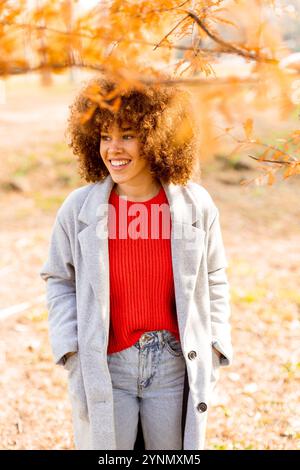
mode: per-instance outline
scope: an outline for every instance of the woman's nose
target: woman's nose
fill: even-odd
[[[111,139],[110,143],[109,141],[109,146],[110,148],[115,150],[116,149],[122,148],[122,143],[120,139],[114,138],[116,139]]]
[[[110,143],[109,141],[109,146],[107,147],[107,151],[109,155],[113,156],[114,154],[118,154],[123,152],[123,150],[121,146],[118,142],[114,142],[113,144],[112,140]]]

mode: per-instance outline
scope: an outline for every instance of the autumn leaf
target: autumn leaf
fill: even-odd
[[[94,113],[97,107],[97,104],[93,103],[94,104],[91,104],[87,110],[88,111],[86,111],[80,115],[80,122],[81,124],[85,124],[86,122],[90,120]]]
[[[289,177],[293,174],[293,168],[290,166],[288,166],[285,170],[283,174],[283,178],[285,179]]]
[[[270,171],[268,173],[268,185],[273,185],[274,181],[275,183],[275,178],[273,173],[274,172]]]
[[[252,137],[253,129],[253,120],[250,118],[249,118],[244,122],[243,126],[246,136],[246,137],[249,141]]]

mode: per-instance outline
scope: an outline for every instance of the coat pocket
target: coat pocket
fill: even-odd
[[[86,396],[84,386],[83,378],[81,370],[81,364],[79,354],[77,351],[76,353],[70,356],[65,363],[64,367],[68,372],[68,390],[72,407],[74,408],[74,411],[78,412],[80,418],[86,419],[88,413]]]
[[[212,345],[212,365],[211,380],[212,382],[216,382],[219,379],[220,375],[220,359],[214,347]]]

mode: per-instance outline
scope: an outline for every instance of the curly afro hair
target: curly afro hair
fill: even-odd
[[[196,126],[190,99],[189,93],[176,87],[156,84],[147,85],[138,83],[130,84],[103,75],[93,78],[84,85],[70,107],[67,132],[70,138],[68,143],[74,154],[78,156],[80,176],[87,182],[95,182],[102,181],[109,173],[100,155],[100,138],[101,132],[105,131],[115,122],[119,127],[126,122],[137,132],[141,146],[141,158],[145,158],[149,163],[150,173],[155,177],[169,183],[185,185],[191,177],[194,169],[195,158],[199,151]]]

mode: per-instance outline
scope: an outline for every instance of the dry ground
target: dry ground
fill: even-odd
[[[9,315],[1,320],[0,359],[1,374],[0,439],[2,449],[74,449],[71,422],[71,411],[67,395],[66,370],[54,365],[48,337],[46,309],[44,299],[45,286],[38,273],[47,253],[50,232],[56,211],[66,195],[74,188],[82,184],[76,174],[76,165],[62,140],[68,103],[77,85],[68,86],[59,81],[53,89],[41,90],[38,84],[28,81],[25,88],[13,81],[7,88],[7,104],[0,106],[1,138],[1,155],[0,202],[2,231],[0,235],[1,251],[0,277],[1,313]],[[300,192],[299,177],[267,187],[242,187],[239,183],[240,179],[254,177],[255,172],[223,168],[221,162],[209,165],[204,169],[202,183],[209,191],[220,210],[223,235],[229,262],[228,276],[231,287],[232,331],[235,356],[233,366],[222,370],[211,411],[207,433],[207,449],[300,449],[300,362],[299,353],[300,297],[299,206]],[[12,313],[14,305],[19,307],[18,313]]]

